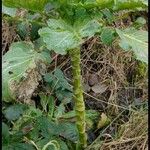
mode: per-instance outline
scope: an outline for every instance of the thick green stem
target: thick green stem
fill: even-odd
[[[86,147],[87,143],[87,138],[85,130],[85,106],[83,98],[83,93],[81,80],[81,76],[80,59],[80,48],[75,48],[77,49],[70,50],[70,55],[72,64],[73,80],[74,99],[75,103],[75,109],[77,121],[76,122],[77,127],[79,135],[79,143],[78,143],[82,149],[83,148]]]

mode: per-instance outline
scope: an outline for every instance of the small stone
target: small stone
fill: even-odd
[[[107,88],[105,85],[98,83],[96,84],[92,87],[92,91],[97,94],[101,94],[105,92]]]
[[[92,86],[98,83],[98,75],[96,74],[90,74],[88,80],[89,86]]]

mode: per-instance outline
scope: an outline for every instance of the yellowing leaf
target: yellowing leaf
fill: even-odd
[[[101,118],[99,122],[98,123],[97,127],[98,129],[102,128],[106,126],[110,123],[110,119],[105,115],[107,114],[102,113],[101,116]]]

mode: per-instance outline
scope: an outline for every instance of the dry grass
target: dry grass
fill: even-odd
[[[102,142],[101,143],[97,140],[92,146],[90,146],[89,150],[146,150],[146,149],[148,146],[148,115],[147,111],[142,110],[138,111],[137,111],[133,113],[132,113],[129,119],[129,121],[121,125],[119,130],[118,131],[119,136],[114,139],[109,140],[111,141],[107,141],[106,139]]]

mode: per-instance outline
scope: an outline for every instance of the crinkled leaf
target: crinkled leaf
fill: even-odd
[[[28,37],[30,36],[30,31],[29,33],[30,29],[30,23],[27,21],[26,21],[19,23],[17,26],[17,34],[19,34],[19,35],[22,39],[23,40]]]
[[[34,50],[34,46],[30,43],[21,42],[17,42],[12,44],[9,51],[3,56],[2,73],[2,88],[3,88],[2,92],[3,100],[7,102],[17,98],[18,96],[23,97],[23,93],[27,98],[29,95],[29,98],[32,94],[34,90],[38,85],[38,81],[41,80],[41,72],[44,73],[44,69],[45,69],[44,63],[47,63],[47,58],[44,57],[45,53],[46,52],[38,53]],[[27,79],[27,82],[25,86],[23,81],[26,81]],[[20,91],[18,88],[20,87]],[[23,87],[21,87],[22,84]],[[21,94],[22,92],[22,96]]]
[[[148,32],[146,31],[141,30],[137,30],[129,29],[131,30],[122,31],[118,29],[116,29],[117,32],[120,38],[121,38],[120,45],[123,49],[128,50],[129,50],[130,47],[134,52],[138,60],[142,61],[148,64]]]
[[[24,112],[27,108],[25,105],[17,104],[15,105],[13,105],[9,107],[5,110],[4,109],[4,114],[7,120],[8,119],[9,121],[13,121],[19,118]]]
[[[42,111],[39,109],[32,106],[28,106],[28,109],[25,110],[20,118],[16,121],[15,122],[15,126],[13,126],[13,129],[14,131],[22,129],[24,133],[28,132],[28,129],[32,128],[32,126],[33,120],[41,116],[42,116]]]

